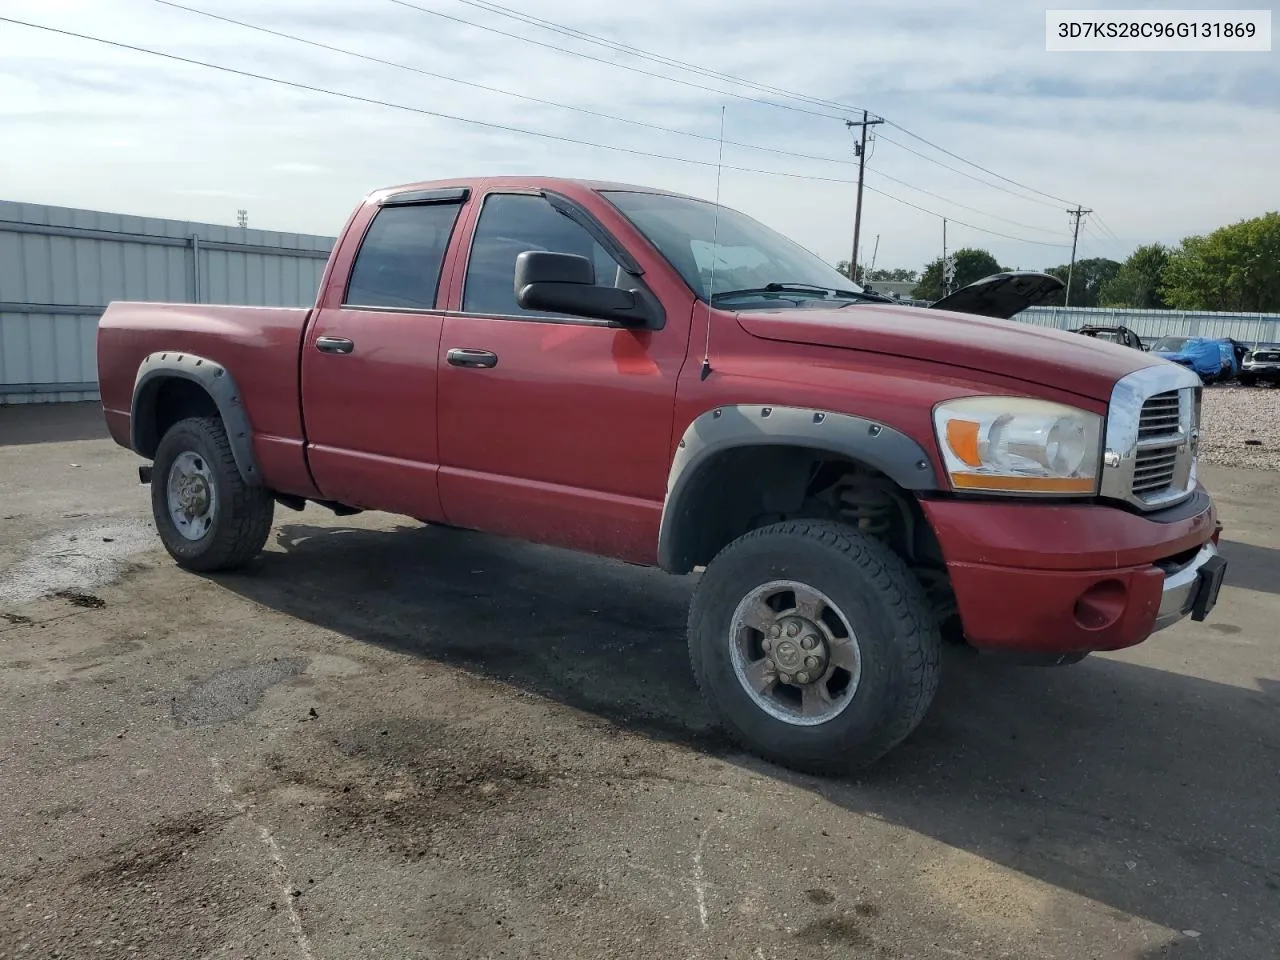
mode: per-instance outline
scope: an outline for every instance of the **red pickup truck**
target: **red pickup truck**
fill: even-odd
[[[786,766],[818,772],[848,770],[879,758],[913,731],[935,696],[943,641],[1058,663],[1135,644],[1186,616],[1202,620],[1216,601],[1224,570],[1215,506],[1196,476],[1201,383],[1190,370],[1122,346],[1007,320],[1062,285],[1044,273],[999,273],[926,308],[899,305],[864,290],[806,250],[745,214],[694,198],[635,186],[541,178],[492,178],[418,184],[373,192],[355,209],[329,259],[313,309],[113,302],[99,322],[98,357],[101,398],[112,438],[141,455],[161,541],[180,566],[205,572],[243,565],[264,547],[276,504],[299,510],[309,501],[343,513],[372,509],[698,575],[687,628],[692,668],[705,698],[728,732],[749,749]]]

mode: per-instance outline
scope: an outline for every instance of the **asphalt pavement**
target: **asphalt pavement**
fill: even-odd
[[[1280,473],[1204,467],[1226,524],[1227,585],[1208,623],[1182,623],[1133,649],[1060,668],[1016,667],[948,655],[938,699],[919,730],[879,766],[855,780],[805,778],[751,759],[725,744],[695,694],[682,635],[692,579],[373,513],[339,519],[322,509],[280,510],[268,551],[243,573],[204,577],[179,571],[158,546],[134,456],[106,439],[96,404],[0,410],[0,957],[557,958],[1158,958],[1280,958]]]

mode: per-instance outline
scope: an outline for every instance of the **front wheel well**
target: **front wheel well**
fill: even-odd
[[[958,613],[939,543],[916,496],[879,470],[855,458],[835,455],[831,451],[794,445],[758,445],[726,449],[698,466],[670,515],[664,518],[662,566],[673,573],[686,573],[708,564],[724,547],[749,531],[780,522],[803,519],[839,521],[883,542],[907,563],[926,590],[945,634],[954,639],[959,633]]]

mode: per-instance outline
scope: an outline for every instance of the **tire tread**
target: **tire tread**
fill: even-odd
[[[258,554],[266,544],[274,519],[274,502],[268,489],[248,485],[240,474],[223,421],[215,417],[193,417],[178,422],[166,433],[157,450],[157,461],[168,440],[184,430],[202,435],[214,450],[213,464],[217,483],[224,489],[226,496],[213,533],[213,539],[208,549],[194,557],[181,556],[170,549],[170,554],[184,568],[201,572],[225,571],[242,566]],[[167,480],[158,473],[152,481],[163,485]],[[157,526],[164,520],[156,506]],[[157,503],[162,494],[153,495]]]
[[[862,570],[877,594],[905,660],[905,676],[896,702],[892,703],[871,735],[842,755],[832,756],[787,757],[785,765],[815,774],[845,773],[874,763],[909,736],[926,714],[936,694],[940,677],[941,638],[932,610],[921,584],[902,559],[885,545],[838,521],[801,519],[780,522],[750,531],[730,543],[707,565],[707,574],[740,551],[766,539],[798,539],[821,545]],[[695,678],[704,700],[715,709],[701,669],[697,631],[703,611],[701,589],[690,606],[688,625],[690,653]],[[771,762],[781,762],[730,725],[724,725],[731,740],[749,752]]]

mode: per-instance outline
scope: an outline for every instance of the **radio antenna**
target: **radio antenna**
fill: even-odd
[[[720,194],[723,154],[725,121],[725,107],[722,103],[719,142],[719,152],[716,169],[715,211],[713,225],[713,240],[711,258],[711,272],[708,291],[708,307],[704,351],[700,379],[705,380],[711,372],[710,357],[710,346],[712,315],[711,311],[717,266],[718,244],[718,224],[720,205]]]

